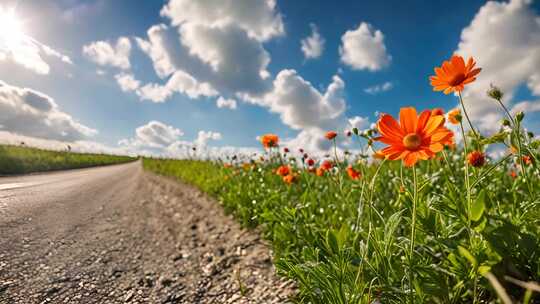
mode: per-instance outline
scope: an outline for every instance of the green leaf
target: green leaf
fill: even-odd
[[[478,221],[482,216],[484,212],[485,208],[486,194],[485,190],[482,190],[478,195],[476,199],[473,203],[471,207],[471,210],[470,219],[474,221]]]
[[[472,266],[476,268],[477,264],[477,261],[473,255],[465,248],[461,246],[458,246],[458,252],[459,252],[461,256],[465,257],[472,265]]]

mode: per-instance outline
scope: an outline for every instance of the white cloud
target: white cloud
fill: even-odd
[[[499,126],[498,122],[502,116],[501,110],[494,101],[486,97],[486,92],[489,88],[490,83],[497,85],[506,93],[504,101],[510,108],[516,91],[521,85],[526,84],[534,95],[540,96],[540,76],[538,70],[540,63],[540,17],[531,6],[532,1],[520,0],[513,0],[509,2],[487,2],[478,12],[469,25],[461,32],[461,39],[456,53],[466,57],[473,56],[477,61],[477,66],[482,68],[482,72],[477,76],[477,80],[466,87],[464,94],[464,100],[473,120],[484,130],[495,131]],[[537,101],[519,105],[536,108]]]
[[[190,75],[180,70],[174,73],[165,85],[153,84],[147,84],[137,89],[136,92],[142,100],[149,100],[158,103],[163,102],[172,96],[175,92],[182,93],[193,99],[195,99],[203,96],[208,97],[216,96],[218,94],[209,83],[200,83]]]
[[[393,83],[388,81],[381,84],[375,85],[364,89],[364,92],[369,93],[367,94],[375,95],[379,93],[388,91],[392,89],[394,85],[393,84]]]
[[[362,130],[368,128],[370,125],[369,119],[366,117],[355,116],[349,119],[348,120],[349,124],[351,127],[352,128],[356,128],[360,130]]]
[[[520,102],[515,104],[510,111],[511,113],[515,114],[519,112],[530,113],[535,112],[539,112],[540,110],[540,100],[536,100],[538,101],[526,101]]]
[[[124,139],[119,141],[119,145],[138,150],[145,148],[164,148],[179,140],[180,137],[184,134],[181,130],[158,121],[150,121],[145,125],[138,127],[135,131],[135,137],[130,139]]]
[[[172,25],[177,26],[188,23],[212,28],[225,27],[231,24],[235,24],[252,37],[261,41],[265,41],[273,37],[284,34],[284,27],[281,15],[276,12],[276,0],[200,0],[196,1],[186,0],[170,0],[161,11],[161,15],[170,18]]]
[[[334,76],[331,83],[324,94],[315,89],[311,84],[298,75],[295,70],[283,70],[275,78],[273,91],[268,94],[264,97],[264,104],[269,107],[271,111],[279,113],[283,122],[294,129],[319,128],[330,129],[336,127],[336,121],[344,113],[346,104],[343,96],[345,84],[341,78]]]
[[[128,37],[121,37],[117,40],[116,47],[105,41],[99,41],[93,42],[87,45],[83,46],[83,53],[92,61],[100,65],[105,66],[109,65],[115,67],[126,70],[130,68],[130,62],[129,58],[131,51],[131,43]]]
[[[194,142],[196,146],[201,147],[206,147],[209,141],[212,140],[222,140],[222,136],[219,132],[205,131],[202,130],[198,132],[197,140],[196,138],[195,142]]]
[[[237,108],[237,104],[236,100],[232,99],[226,99],[221,96],[216,100],[216,104],[218,108],[224,108],[235,109]]]
[[[363,22],[354,30],[347,30],[341,39],[342,43],[339,50],[342,62],[347,65],[356,70],[364,70],[375,71],[380,70],[390,64],[391,58],[387,51],[384,41],[384,34],[379,30],[374,29],[370,24]]]
[[[31,89],[12,86],[0,81],[0,123],[2,131],[33,137],[63,141],[75,141],[84,139],[95,135],[97,131],[81,124],[75,121],[69,114],[62,112],[52,98],[40,92]]]
[[[114,76],[121,89],[123,92],[133,91],[137,90],[140,86],[140,81],[136,80],[132,74],[122,73],[120,73]]]
[[[311,35],[301,40],[301,49],[306,59],[313,59],[317,58],[321,56],[323,52],[325,43],[325,39],[321,36],[316,25],[314,24],[310,24],[311,30],[312,30]]]

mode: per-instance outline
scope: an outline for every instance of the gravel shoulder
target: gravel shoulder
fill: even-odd
[[[294,284],[276,276],[268,247],[256,231],[242,230],[232,217],[224,214],[218,203],[192,187],[143,171],[137,162],[111,177],[101,177],[87,188],[80,186],[67,193],[55,193],[52,200],[23,207],[18,206],[0,213],[0,303],[242,303],[287,303],[294,290]]]

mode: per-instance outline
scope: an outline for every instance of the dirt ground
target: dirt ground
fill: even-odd
[[[275,275],[269,249],[256,231],[243,230],[231,217],[224,214],[218,203],[192,187],[145,172],[137,165],[129,168],[125,177],[108,180],[104,178],[90,192],[82,187],[64,195],[57,195],[53,203],[1,213],[4,219],[0,221],[0,303],[251,303],[288,303],[288,299],[294,292],[294,284]]]

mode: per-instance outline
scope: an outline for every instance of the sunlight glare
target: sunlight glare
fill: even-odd
[[[9,49],[13,47],[23,40],[25,35],[22,27],[22,23],[18,17],[12,9],[11,10],[0,7],[0,47],[8,48]]]

